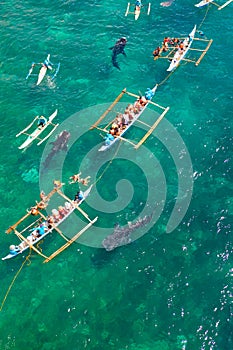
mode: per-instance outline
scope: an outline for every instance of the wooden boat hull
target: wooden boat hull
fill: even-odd
[[[193,29],[190,33],[188,37],[187,36],[183,42],[184,46],[187,45],[187,46],[183,53],[181,54],[180,54],[178,49],[177,52],[176,52],[167,71],[170,72],[176,69],[182,60],[186,55],[189,50],[190,46],[191,47],[196,31],[196,24]]]
[[[25,247],[20,251],[13,255],[14,254],[9,254],[2,258],[2,260],[8,260],[13,258],[21,254],[25,251],[31,247],[28,245]],[[74,205],[71,209],[59,222],[55,223],[55,225],[53,226],[57,227],[69,217],[76,208]],[[44,234],[39,237],[34,241],[33,240],[33,245],[35,245],[46,236],[54,230],[54,228],[50,228],[52,229],[47,230]],[[83,194],[83,199],[76,205],[80,206],[81,204],[88,196],[89,195],[92,188],[92,184]]]
[[[141,115],[147,107],[149,103],[147,103],[141,110],[138,114],[135,115],[134,119],[132,119],[132,120],[122,132],[120,135],[120,137],[122,137],[127,131],[136,121]],[[107,150],[121,138],[115,137],[108,145],[102,145],[98,151],[102,152]],[[156,86],[151,90],[155,93],[156,90],[158,86],[156,83]]]
[[[38,128],[29,136],[28,137],[22,145],[17,148],[22,149],[23,149],[27,147],[42,133],[45,129],[53,120],[57,115],[58,111],[59,110],[55,110],[55,112],[51,115],[50,116],[46,124],[42,129],[38,129]]]
[[[197,4],[193,5],[196,7],[200,8],[205,6],[208,5],[214,1],[215,0],[208,0],[210,1],[203,0]]]

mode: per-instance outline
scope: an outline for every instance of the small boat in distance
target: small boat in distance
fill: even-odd
[[[219,4],[212,0],[203,0],[193,6],[200,8],[210,4],[212,4],[218,7],[218,10],[221,10],[230,4],[233,0],[229,0],[224,3],[223,5],[219,5]]]
[[[56,65],[53,64],[50,60],[50,54],[48,54],[47,57],[43,63],[37,63],[33,62],[27,76],[26,77],[26,81],[32,74],[34,69],[37,65],[41,66],[40,70],[39,71],[37,80],[36,84],[37,86],[41,83],[45,76],[47,72],[47,70],[51,70],[49,71],[54,72],[51,78],[52,81],[55,78],[59,71],[60,67],[60,63],[59,63]]]
[[[24,129],[15,136],[18,137],[23,134],[27,135],[27,139],[23,142],[24,143],[17,148],[22,149],[23,149],[27,147],[35,140],[39,140],[40,141],[36,144],[39,145],[42,143],[47,139],[48,139],[58,126],[60,124],[54,124],[52,123],[53,119],[57,116],[58,111],[57,109],[49,116],[48,120],[43,116],[36,116],[32,122]],[[53,126],[53,128],[46,137],[42,138],[44,139],[39,138],[39,136],[49,125]],[[37,120],[37,126],[36,128],[31,134],[27,132],[33,125]]]
[[[125,15],[126,17],[129,14],[133,14],[136,20],[138,19],[142,11],[142,9],[147,8],[147,15],[151,14],[150,13],[151,7],[151,3],[146,4],[148,5],[143,5],[141,0],[136,0],[136,2],[134,4],[128,3]],[[135,10],[130,12],[130,8],[133,7],[134,9]]]
[[[197,8],[203,7],[207,5],[208,5],[214,1],[215,0],[203,0],[201,1],[197,4],[195,4],[195,7],[199,7]]]
[[[188,36],[183,41],[181,45],[183,46],[181,47],[182,46],[178,47],[178,48],[175,54],[172,59],[168,69],[166,70],[169,72],[173,71],[176,67],[177,68],[180,63],[184,58],[189,50],[192,44],[196,31],[196,24],[193,29]]]

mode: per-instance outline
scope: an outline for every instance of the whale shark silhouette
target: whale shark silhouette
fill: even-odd
[[[127,39],[124,37],[123,37],[119,39],[113,47],[112,47],[108,49],[112,50],[112,60],[113,66],[120,70],[120,67],[117,61],[117,57],[119,54],[123,54],[126,58],[126,54],[124,50],[125,48],[126,42],[127,44]]]
[[[63,151],[67,151],[68,149],[68,143],[70,136],[71,136],[69,132],[65,130],[64,130],[56,137],[55,141],[50,143],[50,144],[54,145],[53,146],[51,150],[47,156],[43,164],[43,168],[47,168],[49,164],[55,155],[59,152],[63,150]]]

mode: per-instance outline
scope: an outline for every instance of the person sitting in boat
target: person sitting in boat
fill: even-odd
[[[75,198],[74,201],[77,202],[82,201],[80,200],[84,199],[84,196],[82,191],[78,191],[76,195],[75,194]]]
[[[51,229],[53,225],[55,222],[54,217],[52,216],[48,216],[47,221],[47,225],[48,229]]]
[[[129,123],[129,118],[128,114],[124,114],[122,118],[122,127],[123,129],[126,128],[126,127]]]
[[[139,102],[141,106],[145,106],[147,104],[147,100],[144,96],[140,96],[139,98]]]
[[[67,213],[65,208],[61,206],[59,206],[58,209],[59,214],[62,219]]]
[[[52,68],[52,63],[48,60],[47,59],[42,63],[42,67],[43,66],[47,69],[48,69],[52,70],[53,66]]]
[[[21,250],[19,246],[11,245],[10,245],[9,249],[9,253],[12,255],[17,255],[20,251],[21,253]]]
[[[38,121],[37,125],[39,129],[41,129],[46,125],[47,121],[47,120],[44,116],[40,116],[38,120]]]
[[[65,209],[67,213],[71,210],[72,206],[70,202],[65,202]]]
[[[182,41],[179,45],[179,50],[182,51],[183,51],[184,47],[184,45]]]
[[[52,215],[54,219],[55,222],[58,222],[60,219],[60,215],[57,209],[52,209]]]

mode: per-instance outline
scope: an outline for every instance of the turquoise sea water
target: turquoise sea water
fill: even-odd
[[[1,234],[0,252],[3,257],[16,237],[4,233],[7,228],[19,219],[38,197],[41,187],[38,176],[44,146],[32,145],[25,153],[17,149],[22,140],[14,137],[38,114],[49,115],[58,107],[58,122],[71,128],[71,140],[82,125],[85,135],[70,150],[64,162],[62,178],[65,183],[69,176],[77,171],[86,152],[101,140],[98,132],[88,130],[104,109],[101,104],[108,106],[125,87],[135,94],[167,79],[167,60],[153,61],[152,52],[166,36],[186,36],[196,24],[213,43],[200,65],[183,64],[158,89],[155,102],[171,108],[166,117],[182,138],[190,154],[194,176],[194,186],[190,205],[180,225],[170,233],[166,233],[166,226],[177,196],[177,171],[170,153],[154,135],[144,144],[157,157],[166,179],[167,189],[166,203],[158,220],[145,235],[131,244],[110,252],[94,247],[98,228],[112,227],[113,223],[118,222],[123,225],[140,215],[140,203],[145,198],[146,183],[153,174],[149,161],[146,176],[135,164],[138,156],[132,156],[132,162],[115,159],[98,184],[98,189],[106,201],[117,198],[115,186],[121,177],[130,180],[135,189],[132,203],[117,213],[107,215],[98,211],[98,202],[94,207],[84,206],[92,218],[99,215],[99,223],[88,232],[88,244],[75,244],[48,264],[42,264],[42,258],[32,254],[30,267],[26,264],[17,278],[0,313],[0,349],[38,349],[42,350],[67,349],[119,350],[123,349],[164,350],[182,349],[182,340],[187,340],[186,349],[197,350],[202,349],[229,350],[233,348],[232,299],[232,163],[232,58],[232,4],[219,12],[215,6],[199,9],[194,7],[194,1],[175,1],[168,7],[161,7],[158,2],[152,2],[151,14],[142,16],[136,21],[130,16],[124,17],[127,1],[99,0],[81,1],[32,1],[8,1],[1,4],[1,72],[0,79],[1,97],[0,106],[2,123],[0,164],[1,204],[0,220]],[[53,82],[46,79],[39,87],[35,87],[35,76],[25,80],[32,61],[41,62],[49,52],[53,63],[61,62],[60,72]],[[0,262],[1,280],[0,297],[2,301],[10,284],[23,262],[23,256],[14,260]],[[112,66],[110,48],[120,36],[127,36],[126,57],[119,56],[120,71]],[[63,243],[60,237],[51,234],[43,245],[43,249],[50,245],[52,252]],[[50,169],[41,176],[52,182],[54,174]],[[102,155],[103,166],[98,174],[104,169],[105,161],[115,154]],[[77,125],[71,124],[69,117],[77,113]],[[135,129],[128,133],[133,138],[142,132]],[[82,172],[88,176],[88,161]],[[34,178],[26,176],[29,170],[34,171]],[[73,196],[74,192],[69,187],[66,194]],[[143,159],[143,152],[139,151],[138,158]],[[55,162],[51,165],[58,169],[59,164]],[[161,122],[160,131],[167,126]],[[92,169],[94,161],[90,161],[89,168]]]

